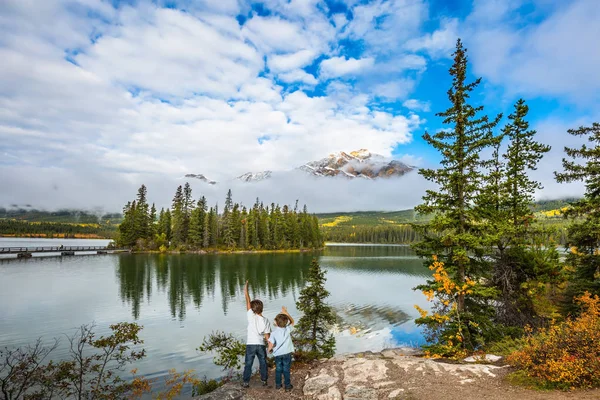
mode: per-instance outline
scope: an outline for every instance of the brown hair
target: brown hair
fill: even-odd
[[[261,314],[263,310],[263,304],[261,300],[255,299],[250,302],[250,306],[252,310],[255,314]]]
[[[280,313],[275,318],[275,322],[278,327],[283,328],[287,327],[288,323],[289,323],[289,319],[287,315]]]

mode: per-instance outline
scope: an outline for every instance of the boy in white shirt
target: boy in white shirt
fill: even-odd
[[[294,320],[289,314],[286,307],[282,307],[281,313],[276,316],[275,321],[276,326],[269,338],[269,352],[273,351],[275,357],[276,369],[275,377],[276,385],[276,389],[282,388],[281,374],[284,378],[285,392],[292,391],[290,372],[292,360],[292,354],[295,350],[292,342],[291,333],[294,324]]]
[[[246,301],[248,326],[247,341],[245,359],[245,366],[243,374],[243,381],[242,386],[248,389],[250,380],[252,373],[252,367],[255,356],[258,357],[262,385],[266,387],[268,375],[267,369],[265,340],[269,339],[271,328],[268,320],[262,316],[263,306],[263,302],[257,299],[251,301],[248,292],[248,281],[245,283],[244,292]]]

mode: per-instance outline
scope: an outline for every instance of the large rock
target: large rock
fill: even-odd
[[[317,400],[342,400],[342,396],[339,390],[336,386],[331,386],[326,393],[321,394],[316,397]]]
[[[366,382],[370,380],[375,381],[387,379],[387,371],[386,360],[380,359],[379,360],[363,359],[358,358],[349,360],[343,364],[344,376],[344,382],[348,384],[359,382]]]
[[[329,391],[329,388],[336,384],[339,379],[329,375],[324,374],[314,377],[310,378],[306,380],[304,384],[303,391],[305,396],[313,396],[317,395],[322,394]]]
[[[240,383],[229,383],[220,387],[214,391],[210,393],[204,395],[193,397],[192,400],[240,400],[244,398],[245,389],[241,388]]]
[[[344,395],[344,400],[378,400],[378,392],[376,389],[365,387],[359,386],[361,387],[355,386],[347,386]]]

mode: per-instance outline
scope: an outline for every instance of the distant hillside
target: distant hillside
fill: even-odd
[[[50,211],[38,210],[34,209],[16,208],[7,209],[5,208],[0,208],[0,219],[12,219],[31,222],[50,222],[61,223],[84,224],[101,224],[118,225],[122,219],[121,213],[96,213],[88,211],[62,209],[64,210]]]
[[[0,236],[33,237],[45,237],[94,238],[113,238],[116,233],[117,228],[122,219],[121,215],[117,213],[105,214],[99,214],[78,210],[69,210],[47,211],[20,208],[10,209],[0,208]]]
[[[432,217],[418,215],[413,209],[400,211],[388,212],[373,211],[317,214],[326,241],[333,242],[366,243],[389,243],[408,244],[420,239],[409,224],[427,222]],[[568,198],[556,200],[545,200],[536,202],[533,209],[539,224],[548,227],[563,229],[566,223],[563,217],[563,213],[576,198]]]

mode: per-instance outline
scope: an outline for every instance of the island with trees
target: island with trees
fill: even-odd
[[[119,226],[115,242],[118,247],[125,247],[140,251],[152,250],[165,251],[263,251],[314,249],[323,247],[323,240],[317,217],[309,213],[305,204],[300,211],[297,202],[293,208],[285,204],[282,208],[279,204],[264,205],[258,198],[251,208],[233,202],[231,189],[227,194],[222,212],[217,205],[209,207],[206,199],[203,195],[197,201],[193,200],[191,186],[187,182],[183,187],[179,185],[174,196],[171,208],[157,210],[154,204],[150,205],[147,199],[147,188],[143,185],[139,188],[136,199],[126,204],[123,211],[123,220]]]

